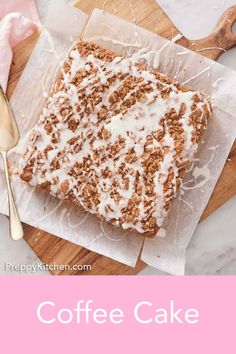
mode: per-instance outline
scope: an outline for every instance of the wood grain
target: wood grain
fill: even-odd
[[[70,269],[61,270],[56,269],[50,273],[54,274],[71,275],[87,274],[98,275],[121,275],[136,274],[146,266],[140,259],[135,268],[131,268],[113,260],[89,251],[79,246],[32,227],[28,225],[24,225],[25,235],[25,239],[42,261],[48,264],[68,265]],[[74,4],[89,15],[95,7],[103,9],[105,3],[105,10],[131,22],[135,20],[136,24],[148,30],[156,33],[168,39],[172,38],[180,32],[178,30],[154,0],[132,0],[132,2],[121,0],[108,0],[104,2],[103,0],[81,0]],[[221,18],[212,34],[204,39],[192,41],[186,38],[182,38],[178,43],[186,47],[196,51],[212,59],[217,60],[221,54],[235,46],[236,46],[236,36],[232,31],[232,26],[236,19],[236,5],[225,12]],[[233,196],[236,194],[236,145],[234,145],[226,164],[209,202],[202,216],[201,220],[208,216]],[[39,35],[39,33],[35,33],[14,50],[14,57],[10,75],[9,84],[7,94],[10,97],[23,70],[26,64]],[[76,269],[72,267],[78,265],[91,265],[91,270],[85,269]]]

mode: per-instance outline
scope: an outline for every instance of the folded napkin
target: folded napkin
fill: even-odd
[[[15,46],[34,32],[40,24],[37,9],[34,0],[1,0],[0,3],[0,83],[4,91],[6,90],[9,73],[13,55],[12,50]]]

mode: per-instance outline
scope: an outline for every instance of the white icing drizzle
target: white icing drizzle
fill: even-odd
[[[192,173],[193,179],[183,184],[182,189],[182,191],[189,190],[199,189],[205,185],[206,183],[210,181],[212,177],[211,174],[209,166],[210,164],[213,160],[215,155],[215,151],[221,146],[217,145],[215,146],[209,147],[208,150],[213,152],[209,160],[206,164],[201,167],[192,165],[193,172]],[[193,182],[195,184],[192,186],[187,185]],[[200,176],[200,180],[198,183],[197,181]]]
[[[129,5],[133,19],[133,22],[136,23],[136,19],[133,6],[132,4],[132,0],[129,0]]]
[[[173,78],[176,80],[177,80],[179,72],[180,72],[180,67],[181,69],[182,62],[180,61],[178,65],[178,67]]]
[[[178,34],[171,39],[171,42],[176,42],[182,39],[183,37],[184,39],[184,35],[180,33]]]
[[[157,22],[155,30],[156,33],[158,33],[159,22]],[[159,19],[157,20],[161,20],[161,16],[162,17],[164,12],[163,11],[162,9],[159,16]]]
[[[211,178],[211,174],[209,169],[207,165],[206,165],[202,167],[201,168],[197,167],[194,168],[193,173],[192,173],[194,178],[197,179],[198,177],[202,177],[203,175],[204,179],[204,183],[208,182]],[[200,187],[201,187],[201,183],[200,185],[197,186]]]
[[[218,47],[205,47],[207,48],[202,48],[195,51],[197,52],[201,52],[211,50],[220,50],[226,53],[227,52],[224,48]]]
[[[154,59],[153,66],[156,70],[160,65],[160,56],[161,54],[170,44],[178,41],[184,37],[181,33],[180,33],[175,36],[169,41],[164,44],[161,48],[156,51],[152,52],[155,54]],[[172,58],[173,60],[173,57]]]
[[[193,176],[195,179],[195,181],[198,177],[202,177],[200,182],[195,185],[191,186],[183,185],[182,188],[184,190],[191,190],[198,189],[204,186],[207,182],[211,180],[211,174],[209,169],[207,165],[207,164],[200,168],[196,166],[193,171]]]
[[[189,53],[189,51],[181,51],[183,52],[178,52],[177,55],[178,56],[188,55]]]
[[[42,93],[44,98],[48,98],[48,93],[46,91],[43,81],[41,81]]]
[[[83,224],[87,219],[89,217],[89,213],[87,212],[86,211],[85,215],[78,223],[72,224],[70,216],[71,215],[69,211],[67,215],[68,222],[68,226],[69,224],[70,228],[76,228]]]
[[[216,87],[217,89],[220,83],[226,81],[222,78],[218,78],[213,84],[212,87],[216,89]]]
[[[184,199],[183,200],[180,196],[180,199],[193,213],[194,209],[191,203],[190,203]]]
[[[60,212],[59,223],[60,228],[60,232],[63,233],[63,221],[65,217],[66,216],[68,211],[67,208],[63,208]]]
[[[140,41],[138,42],[139,37],[136,34],[136,39],[135,43],[130,43],[122,41],[117,39],[113,39],[107,36],[103,36],[99,35],[100,36],[93,36],[88,39],[91,41],[96,42],[98,41],[109,42],[115,45],[119,45],[123,47],[127,47],[142,48],[142,43]]]
[[[195,75],[191,77],[185,81],[184,80],[183,85],[185,85],[192,81],[193,80],[197,78],[206,72],[208,72],[212,67],[215,63],[211,63],[210,65],[199,72]]]
[[[50,216],[54,213],[62,206],[63,202],[63,200],[60,200],[56,206],[52,209],[51,209],[49,213],[42,216],[42,217],[35,221],[35,225],[39,224],[41,222]]]
[[[101,220],[100,225],[102,233],[103,237],[104,236],[109,240],[115,242],[119,242],[122,238],[123,237],[117,238],[115,238],[115,239],[110,236],[105,230],[104,226],[104,222],[105,221]]]

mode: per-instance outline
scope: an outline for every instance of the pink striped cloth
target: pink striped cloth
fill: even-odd
[[[23,40],[33,33],[41,24],[39,18],[35,2],[34,0],[1,0],[0,3],[0,83],[4,91],[6,90],[10,68],[13,56],[12,49]]]

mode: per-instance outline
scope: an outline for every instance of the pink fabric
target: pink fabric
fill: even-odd
[[[17,45],[23,40],[33,33],[37,28],[37,26],[40,26],[40,22],[34,0],[1,0],[0,3],[0,83],[4,91],[6,90],[8,78],[9,73],[13,55],[12,50]]]

